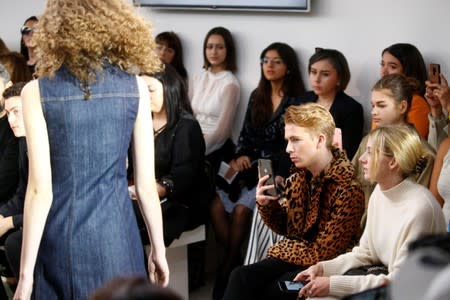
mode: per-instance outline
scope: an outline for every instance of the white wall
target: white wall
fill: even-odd
[[[311,0],[312,9],[310,13],[270,13],[178,10],[153,10],[148,7],[138,8],[139,12],[154,25],[155,34],[167,30],[172,30],[179,34],[183,43],[185,54],[185,64],[190,74],[200,72],[202,64],[202,45],[204,36],[210,28],[217,26],[227,27],[233,34],[237,45],[239,70],[237,74],[242,86],[241,116],[243,114],[249,94],[255,88],[260,76],[258,57],[263,48],[272,42],[279,41],[289,43],[299,54],[305,82],[308,86],[306,69],[308,60],[316,46],[335,48],[345,53],[353,76],[346,91],[365,106],[367,120],[369,116],[369,107],[370,87],[377,81],[381,50],[395,42],[408,42],[417,46],[424,56],[426,63],[433,62],[440,63],[442,72],[450,77],[450,0],[380,0],[376,1],[360,0]],[[2,0],[0,6],[0,19],[3,26],[0,26],[0,35],[11,48],[18,49],[19,29],[24,19],[33,14],[39,15],[44,8],[45,0],[20,0],[8,1]],[[241,127],[238,121],[236,128]]]

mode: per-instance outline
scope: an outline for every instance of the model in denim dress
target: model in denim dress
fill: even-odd
[[[126,159],[129,146],[132,140],[137,197],[147,226],[152,247],[148,263],[150,280],[163,286],[167,285],[169,275],[163,240],[161,213],[154,175],[153,146],[151,114],[148,88],[143,80],[132,73],[149,73],[159,70],[159,64],[153,54],[153,42],[149,28],[132,11],[131,7],[119,0],[104,1],[96,0],[88,1],[50,0],[35,32],[38,63],[36,67],[39,79],[28,84],[23,91],[23,107],[29,154],[29,181],[25,202],[23,247],[19,282],[14,299],[87,299],[94,290],[117,276],[145,275],[145,264],[142,246],[127,186],[126,171]],[[108,29],[118,21],[124,29],[113,33]],[[135,38],[148,46],[137,46]],[[127,27],[137,36],[129,37]]]

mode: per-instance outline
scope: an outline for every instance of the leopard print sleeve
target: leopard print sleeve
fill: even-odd
[[[296,180],[297,174],[295,174],[287,178],[285,182],[284,193],[286,197],[280,201],[275,201],[265,206],[258,206],[261,217],[264,222],[269,228],[275,232],[280,235],[288,235],[287,216],[287,212],[288,206],[286,202],[291,199],[290,195],[296,190]]]
[[[334,199],[330,203],[329,212],[330,217],[320,221],[316,238],[311,240],[301,239],[285,239],[270,248],[268,252],[269,256],[278,258],[286,262],[292,263],[300,266],[307,267],[323,260],[332,259],[352,247],[359,237],[360,232],[359,228],[360,220],[364,210],[364,195],[362,190],[360,184],[343,185],[336,183],[328,186],[329,195],[328,200]]]

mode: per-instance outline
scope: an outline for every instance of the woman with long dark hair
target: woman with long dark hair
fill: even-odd
[[[185,68],[183,61],[183,49],[181,41],[176,33],[172,31],[167,31],[159,33],[155,38],[156,45],[156,51],[161,61],[164,63],[172,65],[181,77],[187,82],[188,74]]]
[[[380,67],[380,73],[381,77],[391,74],[401,74],[416,79],[418,83],[416,88],[413,92],[413,96],[409,110],[407,114],[407,121],[414,126],[421,136],[426,139],[428,135],[429,123],[428,114],[431,112],[429,106],[423,96],[425,92],[425,82],[427,79],[427,69],[421,53],[414,45],[407,43],[396,43],[384,49],[382,52]]]
[[[37,62],[37,58],[34,49],[32,45],[32,39],[35,28],[38,22],[38,18],[35,16],[31,16],[25,20],[24,24],[20,29],[21,36],[20,45],[20,53],[25,57],[26,61],[31,73],[33,74],[35,70],[35,66]]]
[[[213,169],[217,171],[224,155],[226,142],[230,139],[234,120],[240,99],[240,85],[234,74],[237,68],[236,59],[236,53],[234,41],[231,32],[227,29],[223,27],[214,27],[206,34],[203,45],[204,70],[193,77],[189,84],[189,94],[194,115],[200,124],[205,140],[206,149],[205,154],[208,160],[212,165]]]
[[[171,65],[165,64],[164,72],[159,72],[147,79],[150,90],[158,90],[158,86],[162,84],[163,102],[161,110],[152,113],[155,150],[155,175],[157,182],[157,189],[163,211],[163,227],[166,248],[186,230],[192,229],[206,221],[207,213],[207,199],[212,190],[208,186],[205,171],[204,141],[200,126],[193,116],[183,79]],[[147,233],[138,206],[134,207],[144,233],[142,236],[144,244],[148,244]]]

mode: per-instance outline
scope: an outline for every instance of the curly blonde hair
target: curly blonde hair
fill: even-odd
[[[161,70],[161,64],[154,50],[155,44],[151,31],[151,26],[141,17],[135,13],[131,5],[120,0],[48,0],[46,8],[37,25],[32,41],[37,56],[36,73],[40,77],[45,76],[52,77],[59,68],[64,65],[70,72],[82,82],[91,83],[95,81],[95,71],[102,69],[103,62],[108,62],[130,73],[136,74],[145,73],[154,73]]]

